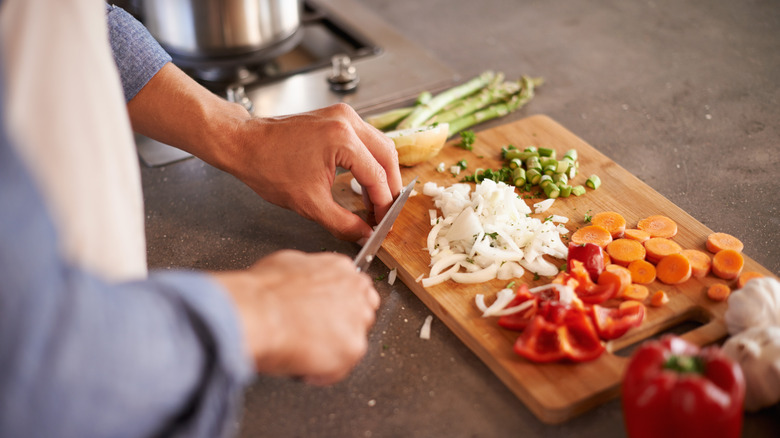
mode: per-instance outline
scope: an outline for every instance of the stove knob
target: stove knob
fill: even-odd
[[[339,92],[347,92],[352,91],[357,87],[359,80],[355,66],[352,65],[350,57],[343,54],[335,55],[331,58],[332,68],[331,75],[328,77],[328,81],[332,90]]]

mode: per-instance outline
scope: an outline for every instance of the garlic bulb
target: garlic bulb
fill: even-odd
[[[724,353],[740,365],[744,374],[746,386],[745,402],[744,406],[747,411],[755,411],[774,404],[780,401],[780,326],[762,326],[749,328],[728,339],[723,346]]]
[[[774,325],[780,327],[780,282],[770,276],[749,280],[743,288],[733,292],[728,299],[728,308],[724,315],[729,334],[734,335],[748,328]]]

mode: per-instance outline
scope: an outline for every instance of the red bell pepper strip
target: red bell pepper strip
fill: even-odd
[[[557,302],[543,302],[540,307],[535,317],[515,342],[514,349],[517,354],[535,362],[552,362],[565,359],[577,362],[592,360],[602,354],[605,349],[596,332],[594,325],[585,311],[578,307],[563,305]]]
[[[568,247],[567,267],[570,272],[572,261],[576,260],[582,263],[589,274],[592,281],[597,281],[598,277],[605,270],[605,265],[603,249],[598,245],[591,243],[578,244],[570,243]]]
[[[518,289],[515,298],[505,307],[509,308],[517,306],[527,301],[532,300],[533,302],[528,309],[511,314],[499,317],[498,324],[507,329],[519,331],[524,330],[533,319],[538,310],[539,297],[530,292],[527,285],[523,284]]]
[[[645,315],[645,306],[638,302],[632,302],[636,304],[622,306],[618,308],[610,308],[597,305],[592,305],[591,310],[591,315],[596,327],[597,332],[600,338],[604,340],[611,340],[616,339],[624,335],[628,330],[641,324]]]
[[[715,346],[702,349],[676,336],[667,335],[659,340],[646,342],[634,353],[626,369],[622,386],[622,403],[627,433],[630,438],[649,438],[653,437],[674,438],[738,438],[742,429],[745,383],[741,368],[729,359]]]
[[[583,263],[578,260],[572,260],[566,273],[560,273],[559,276],[573,278],[577,282],[574,289],[578,297],[586,304],[599,304],[613,297],[619,289],[620,282],[617,274],[607,271],[601,273],[600,277],[614,277],[613,281],[604,281],[599,284],[593,282]],[[563,279],[562,284],[572,284],[570,279]]]

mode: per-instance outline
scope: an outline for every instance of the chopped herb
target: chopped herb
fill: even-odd
[[[541,278],[538,274],[534,273],[534,277],[533,278],[535,281],[540,279]]]
[[[510,282],[510,283],[506,285],[506,288],[510,288],[514,287],[515,283],[515,281],[514,281]]]
[[[476,134],[472,130],[460,131],[461,142],[458,145],[464,149],[469,150],[473,150],[473,144],[476,139]]]
[[[375,278],[375,281],[381,281],[385,279],[385,274],[381,274]]]
[[[461,160],[456,164],[462,169],[466,169],[467,167],[467,162],[464,158],[463,160]]]
[[[486,235],[490,237],[490,238],[494,240],[497,239],[498,235],[498,233],[497,232],[494,232],[490,233],[486,233]]]
[[[584,218],[584,222],[586,223],[590,223],[592,219],[591,211],[593,210],[588,210],[585,214]]]

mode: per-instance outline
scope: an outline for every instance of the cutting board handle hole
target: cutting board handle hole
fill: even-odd
[[[630,357],[636,349],[638,347],[643,343],[649,340],[656,339],[668,334],[680,336],[697,329],[706,324],[695,319],[688,319],[670,327],[647,338],[642,339],[634,343],[613,352],[614,355],[626,358]]]

